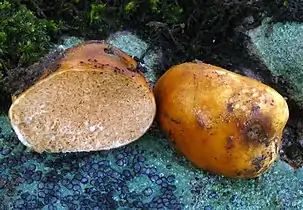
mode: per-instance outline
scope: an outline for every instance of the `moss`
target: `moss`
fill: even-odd
[[[132,12],[136,10],[138,5],[137,5],[135,1],[131,1],[127,3],[124,7],[124,11],[127,13],[128,13]]]
[[[91,8],[89,15],[89,19],[90,23],[91,24],[96,21],[100,21],[102,18],[101,14],[104,13],[104,12],[106,8],[106,4],[93,4],[92,3]]]
[[[5,0],[0,5],[0,57],[1,55],[0,64],[0,70],[2,73],[6,70],[18,66],[24,66],[32,63],[48,51],[51,43],[51,38],[57,33],[58,25],[54,21],[42,19],[38,19],[33,13],[23,6],[18,7],[14,4],[9,1]]]

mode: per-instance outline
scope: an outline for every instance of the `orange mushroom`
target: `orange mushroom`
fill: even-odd
[[[16,97],[9,111],[9,117],[13,128],[23,144],[38,152],[69,152],[102,150],[116,148],[130,143],[138,139],[148,130],[152,123],[156,112],[156,107],[153,93],[142,73],[136,67],[136,61],[119,49],[101,41],[89,41],[66,50],[63,57],[54,62],[59,66],[55,71],[48,69],[42,77],[32,86]]]
[[[215,66],[202,63],[184,63],[173,67],[163,74],[157,82],[154,90],[157,106],[157,122],[163,132],[169,136],[175,147],[187,158],[198,167],[209,172],[233,178],[251,178],[259,176],[272,166],[277,157],[281,142],[282,133],[289,116],[288,106],[284,98],[272,88],[258,81],[229,71]]]

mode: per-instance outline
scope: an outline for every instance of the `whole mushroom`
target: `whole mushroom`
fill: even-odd
[[[288,120],[289,114],[288,106],[284,98],[276,91],[270,87],[256,80],[240,75],[219,67],[203,63],[192,63],[188,62],[173,67],[164,73],[157,82],[154,90],[157,106],[157,122],[163,132],[169,136],[175,147],[187,158],[198,167],[209,172],[233,178],[249,178],[258,177],[271,167],[277,158],[279,149],[281,145],[282,132]]]

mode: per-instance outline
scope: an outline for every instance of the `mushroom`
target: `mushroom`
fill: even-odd
[[[58,67],[55,71],[47,69],[41,78],[15,98],[9,110],[9,118],[12,126],[19,139],[23,144],[37,152],[73,152],[106,150],[116,148],[130,143],[140,138],[149,128],[153,122],[156,111],[155,99],[152,91],[144,76],[137,67],[136,61],[119,49],[102,41],[88,41],[66,50],[63,56],[55,61]]]
[[[277,158],[279,149],[281,145],[282,132],[288,120],[289,114],[288,106],[284,98],[272,88],[258,81],[213,65],[202,63],[189,63],[174,66],[164,73],[157,82],[154,90],[157,106],[157,113],[156,120],[160,128],[171,140],[175,148],[179,151],[196,166],[206,171],[232,178],[249,178],[258,177],[271,167]]]

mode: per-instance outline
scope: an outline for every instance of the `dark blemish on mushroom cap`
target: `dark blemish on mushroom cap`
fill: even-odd
[[[113,48],[109,47],[110,48],[104,48],[104,52],[107,54],[111,55],[115,55],[115,52]]]
[[[252,160],[252,164],[254,167],[256,171],[257,171],[261,170],[264,166],[264,161],[267,157],[266,155],[263,155],[256,157]]]
[[[263,115],[260,114],[256,115],[251,115],[251,119],[247,120],[244,124],[240,124],[240,129],[241,129],[245,139],[246,139],[248,143],[264,143],[266,147],[268,147],[270,142],[271,137],[272,139],[271,132],[272,130],[271,119],[270,117]]]
[[[224,122],[226,123],[230,123],[231,121],[231,119],[227,117],[224,117]]]
[[[233,148],[234,144],[233,145],[234,140],[233,142],[234,137],[232,136],[228,136],[227,141],[227,143],[226,147],[228,150]]]
[[[227,104],[227,109],[229,113],[232,113],[234,110],[234,104],[231,102]]]
[[[256,120],[254,121],[248,122],[244,124],[243,130],[243,134],[248,143],[264,143],[266,147],[269,146],[269,135],[267,131],[269,129],[266,129],[263,122]]]
[[[135,68],[131,67],[127,67],[127,71],[128,70],[132,72],[135,72],[137,70]]]
[[[195,114],[195,118],[198,126],[202,128],[204,128],[206,125],[206,120],[202,113],[200,112],[196,112]]]
[[[236,171],[238,172],[236,173],[238,178],[243,178],[247,177],[251,178],[252,175],[256,175],[262,173],[260,172],[264,170],[264,167],[263,170],[259,171],[261,170],[249,169],[244,169],[240,171]]]
[[[181,123],[180,120],[176,119],[175,118],[170,116],[165,112],[163,114],[167,119],[176,124],[180,124]]]
[[[242,173],[241,171],[237,171],[236,174],[237,177],[241,177]]]
[[[173,118],[169,118],[171,122],[172,122],[176,124],[180,124],[181,123],[180,120],[175,119]]]
[[[266,139],[268,135],[266,131],[264,129],[263,125],[259,122],[251,122],[253,123],[248,123],[250,124],[246,126],[245,134],[248,139],[251,140],[261,142],[263,142],[265,138]]]
[[[256,115],[260,114],[260,106],[256,105],[254,105],[251,110],[252,115]]]
[[[139,73],[141,74],[142,72],[141,69],[132,65],[129,67],[127,67],[128,70],[132,72]],[[143,75],[144,74],[142,74],[142,75]]]
[[[256,175],[258,171],[254,169],[244,169],[237,171],[237,172],[236,174],[238,178],[243,178],[247,177],[251,178],[252,175]]]

